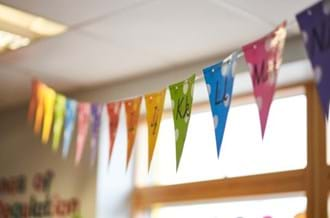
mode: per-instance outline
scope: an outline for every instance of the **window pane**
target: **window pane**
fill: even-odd
[[[151,214],[151,218],[183,218],[181,217],[198,218],[202,217],[205,218],[236,218],[240,217],[249,218],[263,218],[267,217],[276,218],[293,218],[297,215],[304,212],[306,209],[306,197],[302,196],[298,197],[294,197],[271,199],[259,200],[241,201],[221,203],[212,203],[198,204],[179,206],[168,206],[159,208],[154,210]]]
[[[257,107],[254,103],[230,108],[229,114],[219,161],[217,156],[212,116],[210,111],[199,113],[193,113],[191,119],[184,150],[178,172],[176,172],[175,163],[175,148],[174,129],[172,117],[163,120],[160,128],[158,140],[151,168],[149,174],[147,171],[147,140],[146,125],[142,125],[138,140],[140,148],[138,152],[138,185],[163,184],[173,184],[214,179],[228,177],[232,177],[265,173],[304,168],[306,165],[306,146],[307,142],[306,129],[306,97],[302,95],[278,99],[273,102],[269,117],[265,136],[262,142]]]

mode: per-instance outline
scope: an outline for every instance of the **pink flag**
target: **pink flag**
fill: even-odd
[[[90,121],[90,115],[91,111],[90,107],[90,103],[79,103],[78,108],[78,118],[77,137],[76,151],[75,162],[78,165],[81,159],[84,147],[84,146],[88,132],[88,129]]]
[[[244,54],[250,70],[250,73],[253,84],[254,94],[258,108],[259,112],[260,121],[261,125],[262,137],[264,137],[265,130],[268,116],[270,108],[276,87],[276,85],[278,70],[282,61],[282,53],[285,41],[286,35],[286,22],[284,22],[274,30],[274,31],[262,38],[243,47]]]

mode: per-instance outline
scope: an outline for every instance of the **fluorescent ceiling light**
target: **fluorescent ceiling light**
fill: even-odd
[[[2,52],[8,50],[15,50],[22,47],[29,45],[31,41],[29,38],[20,36],[18,35],[3,31],[0,30],[0,52]]]
[[[9,50],[13,50],[29,45],[33,41],[41,38],[45,38],[60,34],[67,30],[67,26],[49,20],[45,18],[24,12],[4,5],[0,4],[0,53]]]
[[[66,31],[67,27],[63,25],[46,19],[38,16],[34,15],[0,4],[0,21],[4,22],[11,25],[15,26],[18,28],[22,28],[28,31],[30,31],[41,36],[51,36],[56,35],[62,33]]]

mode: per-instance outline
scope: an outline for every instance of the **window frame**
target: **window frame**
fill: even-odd
[[[305,93],[307,104],[307,166],[302,169],[256,175],[246,176],[180,184],[160,186],[142,187],[134,187],[131,204],[132,208],[132,217],[136,218],[140,216],[141,212],[152,208],[153,206],[161,204],[179,204],[192,202],[222,200],[237,198],[256,197],[277,194],[287,194],[301,192],[305,193],[307,198],[307,206],[306,213],[308,218],[314,218],[327,217],[327,206],[328,194],[330,187],[330,168],[327,164],[326,159],[326,124],[320,104],[315,82],[309,81],[307,82],[287,85],[276,88],[276,97],[287,97]],[[238,95],[233,97],[232,106],[250,103],[254,100],[253,93],[249,92]],[[207,102],[193,104],[194,111],[204,111],[209,107]],[[171,110],[164,110],[164,116],[170,116]],[[145,120],[144,116],[141,120]]]

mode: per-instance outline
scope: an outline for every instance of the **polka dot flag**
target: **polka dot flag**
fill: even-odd
[[[193,99],[193,94],[195,79],[195,74],[189,78],[181,82],[174,84],[170,85],[169,87],[172,103],[173,117],[175,129],[176,149],[176,169],[178,170],[179,165],[183,151],[185,141],[188,127],[190,118]]]
[[[213,116],[215,132],[216,140],[217,152],[218,158],[219,156],[222,142],[226,124],[227,116],[229,110],[232,94],[234,79],[233,71],[233,67],[235,64],[237,56],[237,53],[233,53],[233,54],[227,63],[221,62],[212,66],[208,67],[203,70],[205,80],[209,95],[209,100]]]
[[[329,108],[330,92],[330,26],[330,3],[325,1],[321,1],[308,8],[297,15],[297,19],[301,30],[303,39],[308,55],[313,67],[315,82],[316,82],[320,98],[323,110],[328,119]]]
[[[285,42],[286,34],[286,22],[284,22],[280,25],[273,31],[260,39],[253,42],[247,45],[243,46],[243,50],[246,61],[250,69],[250,74],[252,81],[254,94],[258,108],[259,114],[262,137],[264,137],[269,112],[272,102],[273,98],[276,88],[276,84],[278,72],[280,66],[282,62],[282,54]]]

